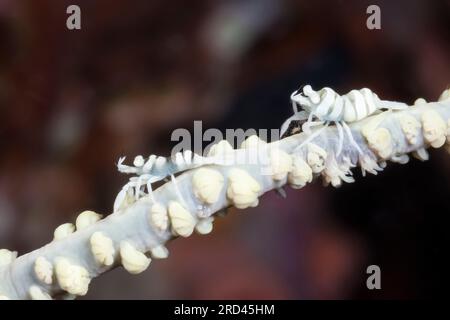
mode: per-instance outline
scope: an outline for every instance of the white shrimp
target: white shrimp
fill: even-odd
[[[117,166],[120,172],[133,175],[117,195],[114,204],[114,212],[118,211],[125,201],[136,201],[146,194],[150,195],[150,200],[154,203],[152,188],[152,183],[171,178],[173,182],[175,179],[175,174],[207,164],[225,164],[224,160],[219,157],[203,157],[196,154],[189,150],[182,152],[178,152],[172,158],[168,158],[160,156],[152,155],[146,160],[141,155],[134,157],[133,166],[124,165],[125,157],[119,159]],[[181,198],[181,194],[176,186],[176,195]],[[178,199],[182,202],[184,199]],[[147,193],[144,192],[147,188]]]
[[[309,84],[291,94],[291,99],[294,115],[287,119],[283,124],[280,130],[282,135],[286,132],[291,122],[296,120],[303,121],[302,130],[310,135],[299,147],[299,148],[306,144],[319,135],[322,130],[331,123],[335,124],[338,131],[339,138],[336,155],[339,156],[342,150],[344,137],[344,132],[348,136],[351,145],[362,155],[362,151],[352,136],[351,130],[348,124],[365,118],[384,109],[393,110],[401,110],[407,108],[407,104],[392,101],[382,100],[373,92],[370,89],[364,88],[360,90],[352,90],[348,94],[341,96],[330,88],[326,87],[318,91],[314,91]],[[323,125],[323,127],[311,134],[311,126]]]

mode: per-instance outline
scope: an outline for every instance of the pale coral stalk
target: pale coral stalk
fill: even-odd
[[[387,160],[403,163],[408,162],[410,153],[423,160],[429,158],[425,148],[443,146],[447,141],[450,116],[450,92],[446,90],[439,102],[427,103],[421,101],[404,111],[381,113],[351,124],[352,135],[363,153],[362,155],[345,140],[341,154],[336,155],[338,133],[335,127],[327,127],[314,140],[298,148],[307,137],[303,132],[269,144],[257,144],[261,163],[242,163],[237,161],[230,165],[209,165],[188,171],[177,177],[178,193],[173,182],[168,182],[154,191],[153,197],[147,196],[136,201],[125,208],[98,221],[100,217],[92,212],[84,213],[76,224],[80,227],[74,232],[72,225],[59,229],[55,240],[41,248],[15,258],[14,253],[6,250],[0,251],[0,299],[45,299],[66,294],[77,296],[86,294],[91,280],[110,269],[122,265],[132,274],[144,271],[153,259],[165,258],[169,255],[164,243],[177,236],[188,237],[194,230],[201,234],[210,233],[214,214],[231,205],[241,209],[257,205],[259,197],[266,192],[288,184],[295,188],[302,187],[316,177],[322,176],[325,182],[337,186],[343,182],[352,182],[351,168],[358,166],[365,172],[375,173],[382,170]],[[246,142],[246,148],[231,151],[227,148],[221,148],[222,152],[232,152],[235,159],[246,159],[256,142],[253,137],[252,143]]]

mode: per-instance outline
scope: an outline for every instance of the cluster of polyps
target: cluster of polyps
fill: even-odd
[[[323,134],[311,140],[306,144],[292,152],[294,168],[303,168],[299,173],[291,172],[288,182],[295,188],[301,187],[312,180],[312,176],[322,176],[326,185],[330,183],[334,186],[338,186],[345,182],[354,182],[351,169],[359,164],[363,173],[368,172],[375,174],[384,168],[387,160],[404,164],[410,160],[407,153],[412,152],[413,156],[423,161],[429,158],[426,148],[430,146],[434,148],[442,147],[447,140],[450,144],[450,121],[446,121],[439,108],[440,104],[435,104],[436,108],[430,107],[434,104],[427,104],[424,99],[418,99],[413,107],[397,112],[384,112],[363,120],[354,127],[355,136],[359,138],[357,143],[363,152],[358,152],[352,143],[344,143],[341,153],[336,152],[337,148],[332,144],[333,139]],[[450,90],[445,90],[438,102],[450,101]]]
[[[159,259],[167,258],[169,253],[163,242],[168,239],[165,235],[188,237],[195,231],[200,234],[209,234],[213,227],[213,213],[229,205],[242,209],[258,205],[258,198],[264,192],[287,184],[296,189],[304,186],[318,176],[322,176],[325,183],[337,186],[344,182],[352,182],[351,169],[357,165],[363,170],[375,174],[383,168],[386,160],[404,163],[409,160],[407,153],[412,152],[415,157],[424,160],[429,159],[425,148],[429,146],[437,148],[450,141],[450,91],[446,90],[439,99],[446,104],[424,104],[423,99],[419,99],[414,106],[400,112],[386,112],[363,120],[352,127],[362,154],[350,144],[344,145],[341,153],[337,152],[335,133],[331,127],[303,146],[302,141],[307,138],[301,134],[289,137],[273,144],[268,144],[253,136],[244,141],[240,149],[234,150],[226,141],[222,141],[212,147],[209,156],[223,156],[261,147],[266,153],[270,170],[265,173],[254,165],[232,164],[227,166],[210,164],[195,168],[185,176],[189,179],[174,179],[171,184],[161,189],[154,198],[140,200],[144,209],[143,220],[148,222],[149,237],[155,237],[158,241],[138,241],[126,236],[119,237],[101,226],[115,223],[112,219],[99,225],[102,216],[92,211],[82,212],[77,218],[75,224],[66,223],[55,229],[53,242],[32,256],[32,281],[25,281],[27,291],[19,297],[35,299],[50,299],[53,293],[63,291],[72,296],[86,295],[92,277],[119,264],[132,274],[143,272],[150,264],[152,258]],[[14,263],[17,253],[2,248],[0,252],[0,279],[5,277],[5,270]],[[85,241],[87,254],[70,253],[70,237],[77,232]],[[0,299],[7,299],[6,292],[0,292]],[[126,211],[115,214],[122,217],[127,215]],[[133,213],[134,205],[127,208]],[[130,235],[135,230],[129,230]]]
[[[428,108],[419,112],[418,108],[425,105],[425,99],[417,99],[414,106],[389,118],[391,122],[390,126],[381,127],[377,127],[377,124],[389,116],[388,114],[380,114],[381,119],[373,119],[363,127],[362,132],[372,150],[379,158],[401,163],[407,163],[409,158],[405,151],[415,146],[421,146],[413,150],[413,156],[423,161],[428,160],[429,157],[426,149],[429,145],[434,148],[441,148],[449,138],[449,124],[438,111]],[[446,90],[441,96],[439,101],[449,100],[450,90]],[[400,130],[404,135],[397,135]]]
[[[78,265],[76,259],[66,257],[62,254],[53,259],[42,256],[37,257],[34,263],[34,271],[35,277],[41,286],[33,285],[29,287],[29,294],[30,298],[35,300],[50,299],[50,294],[46,292],[46,288],[50,288],[56,281],[59,287],[70,295],[77,296],[81,296],[86,294],[91,280],[91,276],[86,268],[82,265]],[[78,215],[75,224],[69,223],[63,224],[55,229],[53,242],[57,242],[66,238],[71,234],[77,231],[83,230],[94,224],[102,218],[103,216],[92,211],[85,211]],[[99,261],[98,252],[95,245],[91,243],[91,247],[93,258]],[[111,262],[105,258],[101,261],[109,263]],[[93,234],[92,238],[97,238],[97,233]],[[106,252],[109,248],[104,248],[103,251]]]
[[[44,300],[51,299],[50,295],[47,291],[56,280],[61,289],[72,295],[86,295],[91,278],[88,271],[83,267],[71,261],[71,259],[60,256],[51,261],[44,256],[40,256],[35,259],[34,264],[33,272],[38,284],[32,284],[28,289],[29,298],[36,300]],[[56,228],[54,234],[54,242],[59,241],[65,238],[75,231],[84,229],[101,219],[102,216],[92,211],[84,211],[77,217],[75,225],[67,223]],[[15,254],[6,250],[0,250],[0,261],[4,264],[11,264],[15,258]]]
[[[35,300],[47,300],[51,298],[52,287],[57,286],[68,294],[65,296],[84,296],[87,292],[92,276],[87,268],[83,265],[83,261],[79,261],[71,256],[65,256],[62,251],[57,257],[51,258],[44,256],[38,256],[34,261],[33,268],[33,272],[36,283],[31,284],[28,289],[28,298]],[[124,268],[130,273],[135,274],[142,272],[149,266],[151,259],[145,253],[140,251],[134,244],[128,241],[121,241],[117,243],[110,237],[101,231],[94,231],[90,236],[89,240],[90,256],[96,266],[110,268],[116,261],[120,261]],[[68,237],[71,233],[86,229],[100,220],[102,216],[92,211],[84,211],[77,217],[75,225],[66,223],[56,228],[53,242],[61,241]],[[12,263],[16,259],[17,253],[4,249],[0,249],[0,267],[6,266]],[[162,245],[157,245],[150,250],[150,255],[154,258],[159,259],[168,258],[168,250]],[[8,299],[7,296],[0,294],[0,299]]]

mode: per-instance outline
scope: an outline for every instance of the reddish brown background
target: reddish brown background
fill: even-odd
[[[75,218],[77,213],[89,208],[107,214],[111,211],[113,199],[127,178],[116,172],[115,163],[120,156],[152,153],[168,155],[173,144],[169,136],[175,128],[193,129],[193,120],[202,120],[204,128],[277,128],[290,113],[289,95],[300,83],[311,83],[314,87],[331,86],[342,92],[367,86],[383,97],[412,103],[417,96],[435,100],[450,83],[450,2],[445,0],[427,1],[303,1],[281,0],[219,1],[124,1],[0,0],[0,246],[24,253],[50,242],[53,228]],[[169,243],[170,259],[153,262],[149,272],[133,277],[118,269],[94,281],[87,298],[161,299],[194,298],[286,298],[290,299],[411,298],[437,297],[444,294],[445,258],[448,254],[449,174],[449,156],[442,150],[432,152],[430,161],[423,164],[414,159],[407,166],[391,165],[378,177],[357,178],[357,183],[337,189],[323,188],[319,181],[299,191],[288,190],[288,200],[283,200],[273,193],[264,196],[258,208],[242,211],[232,210],[226,218],[218,220],[211,235],[194,237]],[[65,26],[66,6],[78,3],[82,12],[82,30],[70,32]],[[382,291],[367,291],[365,268],[371,264],[380,265],[382,272]],[[370,31],[366,28],[366,8],[370,3],[381,6],[382,30]]]

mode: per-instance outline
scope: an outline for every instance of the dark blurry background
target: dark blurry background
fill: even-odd
[[[193,129],[193,120],[203,120],[203,128],[278,128],[291,113],[289,95],[300,83],[310,83],[316,88],[331,86],[343,94],[353,88],[369,87],[382,97],[411,103],[419,97],[434,101],[450,83],[450,0],[352,1],[239,0],[235,1],[124,1],[0,0],[0,246],[24,253],[50,242],[55,227],[76,217],[83,209],[92,209],[104,214],[111,212],[113,200],[127,178],[116,172],[115,163],[120,155],[154,154],[169,155],[174,143],[170,141],[171,132],[177,128]],[[443,150],[436,150],[426,164],[415,160],[404,166],[392,164],[378,176],[363,177],[356,172],[356,183],[336,189],[322,187],[320,180],[301,190],[289,190],[285,201],[273,193],[265,195],[257,208],[242,211],[232,210],[226,218],[216,220],[213,234],[175,241],[169,244],[170,259],[153,262],[148,271],[138,276],[131,276],[119,268],[94,281],[86,298],[164,299],[191,298],[272,298],[276,299],[425,298],[447,295],[445,259],[448,255],[450,156]],[[81,6],[82,30],[69,31],[66,27],[66,9],[71,3]],[[366,287],[366,267],[372,264],[381,266],[382,290],[369,291]],[[366,7],[375,3],[381,7],[381,30],[366,29]]]

